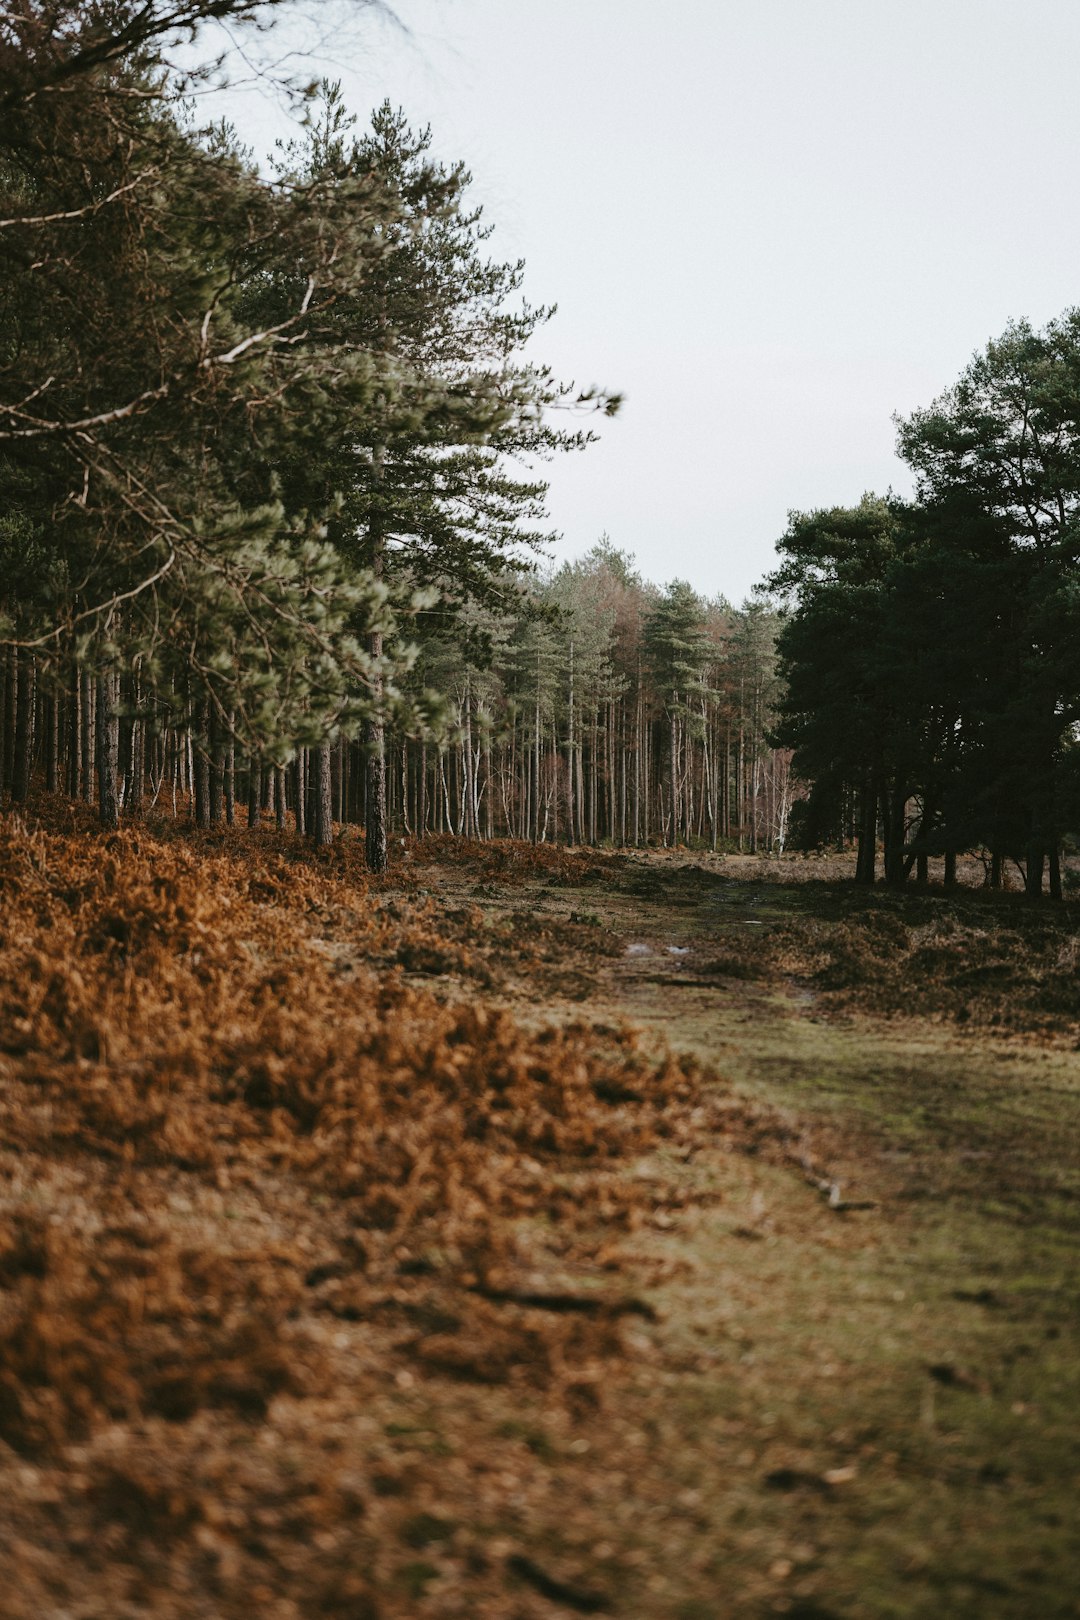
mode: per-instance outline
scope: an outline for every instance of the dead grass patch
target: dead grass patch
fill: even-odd
[[[493,971],[498,957],[532,968],[564,948],[559,923],[487,931],[468,907],[446,916],[425,896],[366,879],[349,849],[322,861],[268,838],[162,839],[142,830],[110,837],[29,830],[11,821],[0,828],[0,1144],[9,1181],[0,1267],[0,1486],[14,1506],[7,1541],[0,1535],[0,1572],[19,1618],[75,1607],[80,1616],[248,1616],[543,1615],[547,1599],[511,1574],[528,1536],[493,1559],[484,1551],[514,1492],[546,1496],[557,1457],[518,1456],[508,1485],[462,1404],[474,1388],[491,1400],[544,1402],[553,1427],[588,1423],[602,1407],[626,1355],[625,1317],[649,1309],[619,1284],[609,1240],[678,1211],[687,1196],[670,1178],[633,1179],[620,1168],[644,1152],[714,1132],[736,1142],[752,1114],[711,1100],[694,1060],[654,1055],[629,1030],[581,1022],[530,1032],[494,1006],[432,994],[406,971],[448,962],[457,986]],[[432,1390],[437,1433],[386,1443],[394,1413]],[[417,1540],[429,1518],[451,1528]]]
[[[799,914],[752,929],[725,930],[721,948],[701,960],[700,971],[707,975],[753,980],[794,979],[813,991],[821,1009],[837,1011],[857,1010],[890,1017],[917,1016],[1000,1031],[1043,1035],[1069,1033],[1080,1027],[1077,969],[1080,964],[1080,915],[1074,906],[1028,905],[1020,896],[965,895],[959,898],[845,894],[829,889],[818,909],[812,891],[798,894]]]

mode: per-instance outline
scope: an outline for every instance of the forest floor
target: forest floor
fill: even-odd
[[[0,825],[0,1582],[11,1620],[309,1620],[541,1620],[592,1612],[637,1620],[717,1620],[785,1614],[807,1620],[1078,1616],[1080,1194],[1080,913],[975,891],[857,894],[844,863],[414,843],[384,880],[367,879],[353,834],[322,859],[269,831],[183,838],[164,825],[107,839],[54,811],[34,830]]]

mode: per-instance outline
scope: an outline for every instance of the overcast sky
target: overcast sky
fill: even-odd
[[[855,502],[864,490],[911,489],[905,468],[895,459],[892,415],[929,402],[1012,317],[1040,324],[1080,299],[1080,221],[1075,180],[1080,154],[1080,3],[1069,0],[784,0],[392,0],[404,30],[363,17],[334,31],[309,67],[342,78],[348,101],[363,118],[384,96],[433,131],[437,155],[469,164],[501,258],[525,257],[528,296],[560,307],[534,347],[563,377],[624,392],[625,406],[592,449],[551,466],[551,521],[563,534],[559,557],[580,555],[605,531],[657,582],[683,576],[704,592],[740,600],[769,567],[789,510]],[[283,124],[266,96],[231,96],[229,109],[248,140],[264,151]]]

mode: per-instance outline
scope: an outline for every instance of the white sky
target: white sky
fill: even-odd
[[[739,600],[769,567],[789,509],[854,503],[865,489],[909,491],[907,471],[894,457],[892,415],[929,402],[1012,316],[1040,324],[1080,299],[1080,211],[1075,198],[1080,139],[1080,4],[1071,0],[751,0],[392,0],[406,33],[365,14],[335,31],[304,70],[338,77],[361,119],[384,97],[433,130],[436,155],[472,168],[473,193],[497,228],[490,249],[499,258],[525,257],[530,300],[560,306],[534,348],[563,377],[624,392],[627,402],[593,449],[552,464],[550,510],[563,558],[581,554],[605,531],[658,583],[681,575],[702,591]],[[284,125],[266,97],[231,95],[228,112],[261,153]]]

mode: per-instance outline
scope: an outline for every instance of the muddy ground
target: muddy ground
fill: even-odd
[[[1080,1002],[1075,983],[1077,920],[1067,908],[1027,908],[1016,895],[855,895],[842,861],[778,863],[694,854],[600,855],[432,844],[401,849],[387,881],[367,881],[349,839],[322,863],[261,832],[257,855],[237,834],[192,845],[160,831],[108,844],[56,830],[12,837],[5,848],[1,1066],[7,1243],[0,1261],[0,1486],[10,1506],[0,1538],[0,1572],[13,1615],[98,1620],[235,1615],[527,1619],[594,1613],[644,1620],[1080,1615],[1076,1194],[1080,1188]]]

